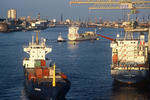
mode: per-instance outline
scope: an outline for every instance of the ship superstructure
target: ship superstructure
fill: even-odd
[[[92,31],[88,31],[84,33],[79,34],[78,32],[79,28],[80,27],[72,26],[70,28],[69,26],[68,35],[68,39],[71,41],[76,41],[89,40],[96,40],[98,38],[97,34]]]
[[[39,43],[38,36],[36,38],[36,43],[34,43],[34,36],[32,36],[32,42],[29,43],[29,46],[25,47],[24,46],[24,51],[29,54],[30,58],[29,56],[29,59],[24,59],[23,64],[24,67],[25,65],[25,68],[35,68],[35,64],[36,60],[45,60],[45,55],[51,52],[52,50],[52,48],[51,47],[47,47],[45,43],[46,41],[46,39],[41,39],[41,43]]]
[[[55,63],[52,63],[52,61],[48,59],[46,59],[45,55],[52,51],[52,48],[47,46],[46,47],[45,41],[46,43],[46,39],[41,38],[41,42],[39,42],[38,37],[38,33],[36,33],[36,43],[34,43],[34,38],[32,35],[32,42],[30,42],[28,46],[24,47],[24,51],[30,55],[29,59],[27,58],[26,57],[23,61],[24,72],[25,76],[25,88],[30,97],[38,98],[46,100],[54,99],[61,99],[65,98],[65,96],[69,89],[71,84],[67,78],[67,76],[60,71],[61,70],[56,67]]]
[[[137,83],[145,80],[148,76],[149,71],[148,56],[148,42],[145,41],[145,35],[143,32],[143,31],[147,31],[148,29],[147,30],[142,28],[141,29],[137,29],[130,26],[128,26],[125,31],[125,35],[124,38],[120,38],[118,34],[118,38],[113,41],[112,41],[111,45],[110,45],[112,49],[112,59],[111,72],[112,78],[113,76],[115,80],[125,83]],[[139,37],[136,38],[132,35],[134,34],[138,34],[139,32]],[[135,32],[137,33],[132,33]]]

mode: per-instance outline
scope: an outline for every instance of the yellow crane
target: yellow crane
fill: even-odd
[[[88,8],[89,9],[129,9],[133,10],[138,9],[149,9],[150,7],[150,0],[71,0],[70,3],[71,4],[93,4],[93,6]]]

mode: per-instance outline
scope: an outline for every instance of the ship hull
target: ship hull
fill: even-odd
[[[73,40],[72,38],[68,40],[73,41],[81,41],[92,40],[96,40],[98,38],[97,35],[93,36],[83,37],[82,36],[74,38]]]
[[[31,98],[43,100],[61,100],[65,99],[65,96],[69,90],[71,85],[70,81],[66,79],[65,82],[56,82],[57,85],[54,87],[53,87],[51,82],[46,82],[40,83],[32,81],[30,81],[26,80],[25,83],[25,89],[29,97]]]
[[[66,40],[57,40],[57,42],[66,42]]]
[[[75,39],[75,41],[79,41],[90,40],[96,40],[97,38],[97,36],[93,36],[91,37],[83,37],[85,38],[80,37]]]
[[[149,75],[149,71],[147,70],[118,70],[112,69],[111,72],[112,77],[117,81],[122,82],[120,83],[134,84],[142,82],[146,80],[147,80],[147,79]]]

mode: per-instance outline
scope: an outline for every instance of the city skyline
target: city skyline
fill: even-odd
[[[79,18],[83,20],[87,20],[87,18],[89,18],[94,19],[96,16],[97,20],[100,16],[101,17],[106,20],[114,20],[123,19],[126,13],[130,11],[120,10],[88,10],[88,6],[90,5],[81,5],[77,4],[71,5],[69,3],[70,0],[13,0],[13,2],[9,0],[1,0],[0,7],[0,17],[3,17],[7,18],[7,11],[10,9],[16,9],[17,11],[17,16],[19,17],[24,16],[28,16],[35,17],[40,13],[42,18],[53,19],[57,18],[55,19],[60,20],[61,18],[61,16],[62,14],[64,19],[70,18],[68,19],[76,20]],[[148,10],[140,10],[140,13],[136,15],[140,17],[146,17],[150,15],[150,11]]]

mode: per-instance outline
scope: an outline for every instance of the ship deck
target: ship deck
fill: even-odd
[[[36,78],[33,80],[39,82],[37,83],[48,82],[52,82],[53,80],[53,76],[51,75],[47,76],[43,76],[40,78]],[[24,70],[25,72],[26,77],[27,77],[29,73],[35,76],[36,77],[35,69],[33,68],[29,68]],[[55,79],[56,77],[55,81],[58,82],[65,82],[65,80],[61,77],[60,73],[56,73]]]
[[[149,70],[149,67],[147,66],[142,67],[136,66],[117,66],[111,65],[111,69],[114,70]]]

